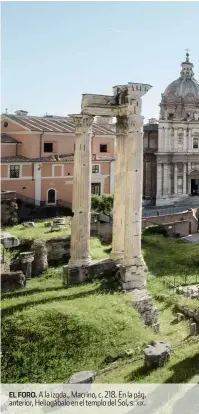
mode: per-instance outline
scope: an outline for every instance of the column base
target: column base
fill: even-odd
[[[111,279],[116,273],[118,269],[118,267],[114,261],[110,259],[104,259],[106,260],[93,261],[89,264],[85,266],[75,267],[71,268],[67,265],[63,266],[63,285],[66,287],[74,284],[78,284],[87,281],[91,281],[102,278],[107,277],[105,278]]]
[[[68,263],[68,267],[72,269],[73,268],[80,268],[78,267],[86,266],[90,265],[92,261],[91,256],[88,256],[88,257],[81,259],[70,259]]]
[[[122,263],[124,258],[124,252],[112,252],[110,255],[110,259],[116,262],[117,263]]]
[[[147,268],[145,263],[142,257],[140,257],[136,259],[135,265],[126,265],[122,264],[120,267],[120,274],[122,286],[124,290],[129,291],[136,289],[140,290],[145,288],[146,284],[147,274]]]
[[[74,284],[78,284],[84,282],[87,278],[88,271],[86,266],[77,267],[73,267],[71,268],[66,265],[67,266],[63,266],[63,282],[64,286],[69,286]]]

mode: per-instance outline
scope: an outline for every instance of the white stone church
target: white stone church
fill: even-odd
[[[199,85],[198,81],[194,78],[193,65],[189,59],[189,54],[187,50],[186,61],[182,63],[181,68],[180,77],[169,85],[166,89],[161,98],[160,109],[160,116],[158,128],[158,148],[156,152],[157,173],[156,194],[156,205],[161,206],[184,203],[188,202],[190,196],[195,196],[199,198]]]

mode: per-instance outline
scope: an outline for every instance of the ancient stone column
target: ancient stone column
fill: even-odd
[[[161,197],[162,195],[162,165],[163,164],[159,163],[157,165],[157,198]]]
[[[112,248],[111,259],[112,259],[118,262],[122,262],[124,255],[124,231],[125,209],[125,176],[126,172],[125,168],[126,164],[126,142],[128,130],[128,121],[126,116],[117,116],[116,133],[116,150],[115,173],[114,195],[113,218],[113,227]]]
[[[187,131],[188,130],[184,129],[183,144],[183,151],[186,152],[187,150]]]
[[[168,195],[168,165],[169,164],[165,163],[163,165],[163,181],[164,179],[163,184],[163,195]]]
[[[19,257],[21,264],[22,270],[26,278],[26,279],[30,279],[32,275],[32,263],[34,260],[34,253],[32,252],[23,252],[21,253],[20,253]]]
[[[128,290],[137,289],[143,289],[146,284],[146,267],[141,252],[141,237],[142,215],[142,196],[143,174],[143,134],[142,129],[143,123],[143,119],[141,115],[141,95],[139,91],[135,91],[133,86],[129,84],[128,91],[128,136],[126,140],[126,164],[125,207],[125,223],[124,246],[124,259],[121,267],[120,268],[122,282],[124,289]]]
[[[72,209],[74,214],[71,225],[71,239],[70,260],[68,264],[68,268],[75,268],[87,265],[91,262],[90,249],[90,230],[91,208],[91,147],[92,129],[93,117],[85,115],[74,115],[73,117],[76,127],[76,140],[74,161],[73,184],[73,188]]]
[[[31,249],[34,255],[34,261],[32,267],[32,276],[38,276],[42,274],[48,267],[48,255],[46,241],[47,240],[37,239],[35,240],[34,240],[31,246]]]

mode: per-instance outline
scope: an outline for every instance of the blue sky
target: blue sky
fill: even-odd
[[[28,110],[30,114],[41,116],[47,113],[57,115],[65,115],[79,112],[81,103],[81,93],[112,94],[112,86],[132,81],[153,84],[153,88],[143,99],[143,114],[146,120],[151,117],[158,116],[161,94],[169,83],[179,76],[181,63],[185,57],[185,51],[187,47],[191,50],[190,59],[194,64],[195,78],[199,80],[199,51],[198,47],[199,31],[199,2],[54,2],[2,2],[2,113],[7,106],[9,113],[19,109]]]

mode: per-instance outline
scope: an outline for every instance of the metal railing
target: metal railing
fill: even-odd
[[[168,215],[185,212],[188,211],[188,208],[182,206],[180,207],[171,207],[163,209],[158,209],[146,210],[142,212],[142,217],[145,218],[150,217],[163,216]]]

